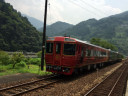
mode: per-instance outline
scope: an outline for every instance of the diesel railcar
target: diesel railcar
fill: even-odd
[[[120,61],[122,59],[122,55],[119,54],[119,53],[112,51],[108,49],[102,48],[102,47],[91,44],[85,41],[79,40],[75,38],[67,37],[50,37],[46,42],[46,55],[45,53],[46,69],[47,71],[59,74],[70,75],[74,73],[76,73],[80,70],[91,70],[89,69],[103,66],[103,64],[107,62],[111,62]]]

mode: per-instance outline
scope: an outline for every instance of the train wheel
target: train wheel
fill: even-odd
[[[80,73],[84,73],[84,68],[80,68]]]
[[[104,65],[104,63],[101,63],[101,67],[105,66]]]
[[[94,64],[93,67],[95,70],[97,68],[96,64]]]
[[[77,67],[74,72],[74,75],[78,75],[79,73],[79,69]]]
[[[102,67],[102,63],[100,63],[99,67],[101,68]]]
[[[87,68],[89,71],[91,68],[91,66],[89,64]]]

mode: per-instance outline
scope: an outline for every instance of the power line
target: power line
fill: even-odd
[[[93,9],[98,10],[105,15],[108,15],[99,9],[86,2],[82,0],[81,0],[83,3],[87,5],[92,7]]]
[[[71,3],[72,3],[77,6],[83,9],[84,10],[85,10],[94,15],[98,15],[96,16],[100,17],[100,15],[96,14],[90,10],[74,2],[72,2],[69,0],[67,0]]]

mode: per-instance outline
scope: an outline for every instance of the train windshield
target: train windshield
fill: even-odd
[[[76,44],[64,44],[64,55],[75,55]]]
[[[57,43],[56,46],[56,54],[60,54],[61,48],[61,43]]]
[[[46,43],[46,53],[53,53],[53,43]]]

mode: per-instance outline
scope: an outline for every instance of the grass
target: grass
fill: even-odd
[[[37,65],[31,65],[33,64],[29,65],[29,69],[27,65],[27,67],[21,67],[13,69],[12,68],[12,64],[6,66],[2,65],[4,66],[0,66],[0,76],[8,75],[12,74],[21,73],[32,73],[40,75],[52,74],[49,72],[47,72],[45,71],[46,67],[44,67],[44,71],[41,71],[39,66]]]
[[[14,56],[9,57],[5,52],[0,52],[0,76],[8,75],[12,74],[21,73],[32,73],[40,75],[52,74],[50,72],[46,72],[45,69],[46,71],[46,67],[44,67],[44,70],[43,72],[39,66],[41,61],[41,58],[25,58],[23,54],[22,53],[18,54],[19,53],[12,55]],[[13,68],[13,64],[15,64],[15,68]],[[29,64],[29,68],[28,66]]]

